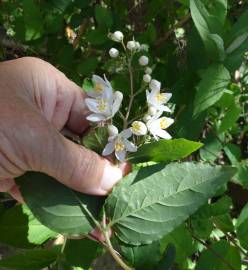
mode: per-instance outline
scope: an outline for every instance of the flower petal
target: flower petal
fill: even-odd
[[[98,107],[97,109],[98,104],[97,100],[92,98],[86,98],[85,100],[85,104],[86,104],[89,110],[95,113],[99,113]]]
[[[166,131],[161,129],[160,129],[156,131],[156,136],[158,136],[164,139],[171,139],[172,138],[170,134]]]
[[[112,108],[112,117],[114,116],[119,109],[121,105],[123,98],[123,94],[121,92],[117,91],[114,94],[114,96]]]
[[[86,117],[87,120],[90,121],[94,122],[98,122],[106,120],[106,117],[102,114],[101,114],[96,113],[92,114]]]
[[[124,139],[123,142],[127,151],[132,152],[136,152],[137,150],[137,146],[135,145],[131,142],[126,139]]]
[[[108,143],[107,144],[104,149],[102,153],[103,156],[105,156],[109,155],[114,151],[115,147],[114,141],[112,141]]]
[[[132,133],[131,128],[129,128],[127,129],[122,131],[119,135],[121,137],[125,139],[126,139],[132,136]]]
[[[166,117],[162,117],[161,119],[160,117],[160,122],[162,120],[163,121],[164,120],[166,124],[165,127],[162,128],[165,129],[172,125],[174,123],[174,119]]]
[[[159,110],[166,112],[171,112],[171,110],[168,106],[162,105],[161,105],[157,107]]]
[[[116,157],[119,161],[124,162],[125,160],[126,154],[126,150],[121,150],[123,151],[116,151],[115,154]]]
[[[103,85],[104,86],[108,86],[105,81],[105,80],[101,78],[101,77],[97,75],[93,75],[92,77],[92,81],[95,83],[98,83]]]

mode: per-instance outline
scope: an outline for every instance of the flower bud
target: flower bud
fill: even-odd
[[[127,49],[131,51],[132,51],[136,49],[136,42],[134,41],[128,41],[127,44]]]
[[[157,113],[157,109],[153,106],[150,106],[148,109],[148,113],[151,115],[155,115]]]
[[[140,50],[141,45],[140,44],[139,42],[135,42],[135,48],[136,50]]]
[[[152,75],[152,69],[150,67],[146,67],[145,69],[145,73],[150,75],[151,73]]]
[[[139,121],[134,121],[132,124],[131,129],[132,133],[138,136],[142,136],[147,134],[147,128],[145,124],[143,122]]]
[[[147,51],[149,50],[149,45],[145,44],[143,44],[140,46],[140,50]]]
[[[149,61],[149,58],[148,57],[143,55],[143,57],[142,55],[139,59],[139,64],[142,66],[148,65]]]
[[[161,87],[161,83],[158,81],[154,79],[153,78],[150,82],[149,86],[151,90],[158,91],[159,91]]]
[[[149,83],[151,80],[151,76],[148,74],[144,74],[143,77],[143,81],[147,83]]]
[[[146,122],[147,122],[152,118],[151,115],[147,114],[145,114],[143,118],[143,121]]]
[[[122,32],[120,31],[115,31],[112,36],[112,39],[117,42],[121,42],[123,40],[124,36]]]
[[[115,58],[119,56],[119,51],[115,48],[111,48],[109,51],[109,53],[110,57]]]
[[[117,127],[116,127],[113,125],[108,125],[108,133],[110,137],[115,136],[119,135],[118,134],[118,130]]]

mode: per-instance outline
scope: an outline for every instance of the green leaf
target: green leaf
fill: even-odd
[[[44,30],[44,26],[43,19],[41,13],[40,8],[38,5],[37,1],[31,0],[23,0],[23,10],[24,14],[25,30],[25,40],[27,41],[34,40],[40,38],[43,34]]]
[[[67,262],[72,266],[76,267],[82,267],[86,269],[90,268],[91,264],[98,254],[99,250],[100,247],[98,243],[91,240],[84,238],[86,239],[76,240],[67,240],[66,245],[64,250],[64,254]]]
[[[140,270],[153,270],[155,266],[156,265],[157,265],[161,257],[160,248],[160,241],[156,241],[148,245],[144,245],[136,246],[121,244],[121,253],[126,259],[135,269]]]
[[[89,149],[90,149],[98,153],[99,154],[101,154],[104,148],[107,143],[108,139],[108,131],[106,127],[97,127],[99,128],[92,129],[87,135],[83,137],[82,142],[83,145]]]
[[[216,242],[210,246],[211,250],[209,249],[206,250],[201,253],[198,263],[196,267],[196,270],[207,270],[211,269],[218,270],[231,270],[229,269],[237,270],[241,270],[241,258],[239,252],[235,247],[230,245],[229,243],[224,240],[219,240],[221,241]],[[214,252],[215,254],[212,253]]]
[[[237,220],[236,226],[237,230],[237,235],[240,242],[242,246],[246,249],[248,249],[248,236],[247,232],[248,224],[248,204],[246,204],[246,205],[242,210],[240,215]]]
[[[210,14],[201,0],[196,1],[194,0],[190,0],[190,7],[192,18],[197,29],[202,39],[207,51],[209,55],[214,61],[219,60],[223,61],[225,57],[224,44],[223,40],[221,37],[223,30],[223,25],[221,21],[217,17]],[[222,12],[222,18],[225,17],[226,10],[227,6],[225,4],[221,10]]]
[[[216,103],[222,96],[224,92],[230,81],[230,75],[228,71],[223,65],[219,64],[213,64],[206,70],[205,71],[200,82],[197,87],[197,91],[196,96],[194,102],[194,113],[195,115],[200,113]]]
[[[148,244],[161,238],[177,227],[192,214],[203,204],[205,203],[210,196],[213,196],[218,189],[231,178],[235,171],[233,168],[217,166],[214,167],[206,164],[182,163],[173,163],[166,166],[162,164],[146,167],[132,173],[123,179],[122,183],[117,185],[107,199],[105,206],[109,222],[109,226],[112,226],[118,238],[125,243],[136,245],[144,244]]]
[[[244,55],[248,48],[248,28],[247,24],[248,16],[248,10],[246,10],[234,25],[231,30],[230,33],[227,34],[227,38],[226,42],[228,46],[226,50],[227,56],[226,61],[226,65],[230,71],[233,71],[240,67],[241,64],[243,59]]]
[[[35,250],[29,250],[19,254],[5,258],[0,260],[0,267],[4,267],[1,269],[14,270],[39,270],[44,268],[48,266],[52,263],[57,259],[57,254],[54,252],[50,250],[37,249]]]
[[[140,147],[137,152],[134,153],[130,155],[129,154],[129,158],[132,163],[136,163],[152,161],[157,162],[165,162],[179,160],[184,158],[188,156],[192,153],[198,150],[203,144],[199,142],[190,141],[185,139],[176,139],[172,140],[161,140],[154,142],[145,144]]]
[[[241,112],[241,108],[236,105],[238,104],[233,104],[227,111],[225,114],[224,118],[223,118],[220,126],[218,132],[221,133],[226,131],[230,128],[232,128],[234,124],[235,124],[239,117]]]
[[[158,265],[157,264],[156,270],[162,270],[160,269],[167,270],[171,270],[173,266],[175,260],[176,252],[174,245],[170,244],[166,247],[166,249],[162,258]]]
[[[236,145],[231,143],[227,143],[224,147],[224,149],[225,153],[230,161],[232,165],[238,164],[239,160],[240,162],[241,156],[241,152],[240,147]]]
[[[29,172],[17,179],[17,183],[20,187],[20,189],[26,203],[36,218],[43,224],[56,232],[66,234],[86,234],[94,228],[94,224],[88,213],[88,211],[96,218],[102,203],[102,199],[98,197],[83,194],[70,189],[49,176],[42,173],[34,172]]]
[[[188,257],[189,257],[195,252],[196,248],[193,242],[193,239],[188,229],[187,229],[185,224],[184,224],[179,227],[166,236],[160,241],[161,243],[161,250],[164,251],[169,245],[173,245],[175,249],[175,260],[179,265],[183,266],[185,263]]]
[[[95,14],[96,20],[99,26],[102,27],[110,28],[112,26],[113,22],[112,15],[111,11],[104,7],[100,5],[96,5],[95,8]]]
[[[33,243],[34,244],[40,245],[51,237],[52,237],[57,235],[49,229],[43,225],[36,219],[25,205],[19,205],[5,211],[0,217],[0,242],[8,244],[16,247],[25,248],[30,248],[34,247]]]
[[[205,161],[215,161],[219,156],[221,152],[222,146],[221,142],[211,133],[209,133],[206,138],[206,139],[203,140],[204,146],[204,147],[200,149],[200,157]]]

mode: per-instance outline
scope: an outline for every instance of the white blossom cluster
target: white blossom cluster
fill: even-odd
[[[114,91],[110,83],[105,76],[102,78],[96,75],[92,76],[93,89],[87,93],[89,95],[85,100],[87,107],[91,113],[87,118],[89,121],[107,126],[109,136],[108,141],[102,153],[105,157],[114,153],[116,157],[119,161],[124,161],[126,157],[127,152],[133,152],[137,151],[138,145],[136,145],[130,140],[136,136],[145,136],[149,133],[156,141],[160,138],[167,139],[171,139],[170,134],[165,130],[174,123],[174,119],[163,116],[164,112],[170,113],[171,112],[170,108],[166,105],[172,95],[171,93],[161,93],[161,84],[158,80],[152,79],[152,68],[148,66],[149,60],[148,56],[142,55],[138,61],[140,66],[144,67],[143,82],[147,85],[146,96],[148,111],[143,117],[142,121],[140,120],[133,121],[130,126],[119,132],[116,126],[112,125],[113,118],[118,111],[119,113],[123,98],[123,94],[119,91]],[[126,46],[124,45],[123,40],[124,36],[122,32],[116,31],[110,36],[113,41],[123,43],[124,49],[133,53],[148,49],[148,46],[144,44],[140,45],[140,43],[133,40],[127,42]],[[109,55],[114,58],[119,57],[119,51],[115,48],[110,48]]]

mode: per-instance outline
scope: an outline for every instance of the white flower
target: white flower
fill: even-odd
[[[147,128],[145,124],[143,122],[139,121],[135,121],[132,123],[131,130],[134,135],[141,136],[143,136],[147,134]]]
[[[150,67],[146,67],[145,69],[145,73],[151,75],[152,73],[152,69]]]
[[[119,56],[119,51],[115,48],[111,48],[109,51],[109,53],[110,57],[115,58]]]
[[[171,93],[160,93],[160,88],[161,84],[159,81],[155,80],[151,80],[150,84],[149,85],[151,89],[151,91],[150,93],[147,89],[146,94],[147,102],[149,107],[154,107],[159,111],[171,112],[171,111],[168,107],[163,104],[166,104],[168,102],[172,95]]]
[[[172,138],[170,134],[166,131],[164,130],[174,123],[174,121],[172,118],[164,117],[160,117],[162,113],[163,112],[159,112],[147,122],[147,127],[149,132],[153,135],[156,140],[158,140],[158,137],[165,139],[170,139]]]
[[[148,74],[144,74],[143,77],[143,81],[147,83],[149,83],[151,80],[151,76]]]
[[[112,35],[111,37],[113,38],[111,39],[117,42],[122,42],[122,41],[124,37],[123,33],[120,31],[115,31]]]
[[[142,55],[139,59],[139,63],[141,66],[145,66],[148,65],[149,61],[149,58],[148,57],[143,55],[143,57]]]
[[[95,98],[86,98],[85,101],[86,104],[89,109],[89,110],[94,113],[87,116],[87,120],[94,122],[104,121],[113,117],[119,109],[123,98],[123,94],[121,92],[117,91],[115,92],[114,92],[112,96],[108,98],[109,97],[98,97],[94,99]]]
[[[119,161],[125,161],[127,151],[128,152],[136,152],[137,150],[137,146],[135,146],[132,142],[128,141],[128,137],[129,139],[132,135],[132,132],[130,128],[125,130],[124,130],[120,133],[116,135],[109,137],[108,141],[109,141],[105,147],[102,153],[103,156],[105,156],[109,155],[114,152],[116,157]]]
[[[127,44],[127,49],[131,51],[132,51],[136,49],[136,42],[134,41],[128,41]]]
[[[113,94],[113,90],[111,85],[109,81],[107,79],[105,75],[104,74],[104,79],[97,75],[93,75],[92,77],[93,85],[94,85],[92,90],[88,92],[87,91],[87,95],[94,98],[99,97],[111,98]]]

